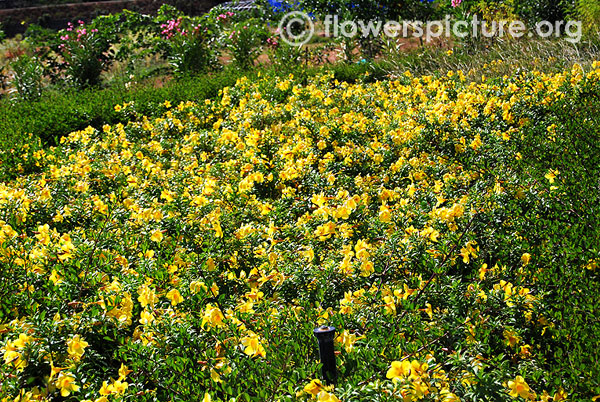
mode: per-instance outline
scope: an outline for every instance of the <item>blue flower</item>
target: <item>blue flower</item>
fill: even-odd
[[[274,13],[281,13],[286,12],[292,9],[294,7],[288,3],[284,1],[268,0],[268,2],[271,8]],[[298,4],[296,1],[296,5]]]

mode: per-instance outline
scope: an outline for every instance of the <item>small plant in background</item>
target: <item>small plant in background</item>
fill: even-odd
[[[123,13],[112,16],[100,16],[93,20],[94,27],[112,32],[111,47],[114,51],[115,64],[112,69],[119,72],[113,76],[119,77],[121,83],[131,82],[131,75],[134,75],[136,79],[158,74],[164,70],[164,61],[162,57],[166,49],[160,34],[159,25],[166,20],[157,21],[157,17],[124,10]],[[115,27],[111,30],[110,25]]]
[[[27,55],[21,55],[10,64],[13,72],[11,82],[12,90],[15,94],[16,99],[24,101],[35,101],[41,97],[43,88],[43,83],[42,83],[44,71],[41,61],[36,57],[31,57]]]
[[[355,53],[358,48],[358,42],[355,38],[343,36],[340,40],[340,48],[338,52],[339,58],[344,61],[348,63],[352,63],[355,57]]]
[[[161,35],[166,45],[166,55],[176,74],[181,75],[192,75],[206,72],[216,67],[216,59],[215,54],[212,48],[215,42],[214,25],[209,23],[207,18],[200,20],[187,17],[180,17],[171,19],[160,25],[161,29]]]
[[[478,33],[475,34],[470,30],[465,31],[463,36],[454,36],[454,43],[460,45],[468,53],[472,53],[487,49],[492,45],[498,42],[500,33],[491,25],[509,21],[516,21],[521,19],[519,12],[513,1],[506,1],[490,2],[462,0],[461,1],[451,0],[452,13],[457,20],[466,21],[471,25],[476,17],[481,22],[487,31],[495,34],[485,36]],[[510,40],[510,34],[503,37]]]
[[[0,99],[2,99],[4,95],[4,91],[6,91],[7,87],[7,80],[8,78],[3,68],[0,68]]]
[[[360,37],[358,41],[360,45],[361,53],[365,60],[374,60],[376,56],[380,54],[383,48],[383,40],[379,37],[375,37],[371,35],[365,37]]]
[[[217,16],[216,18],[217,22],[223,25],[225,25],[230,22],[235,15],[236,14],[231,11],[225,11]]]
[[[240,68],[246,70],[254,66],[254,63],[260,54],[262,49],[262,45],[267,41],[267,31],[255,20],[249,20],[244,22],[240,22],[234,25],[232,31],[226,31],[223,36],[224,46],[230,54],[234,63]]]
[[[576,15],[580,18],[587,33],[598,36],[600,32],[600,4],[595,0],[579,0],[577,6],[577,10]]]
[[[83,88],[100,85],[100,74],[108,68],[112,58],[108,51],[110,46],[109,40],[98,29],[86,27],[84,21],[78,21],[78,27],[70,22],[66,31],[62,31],[60,36],[61,42],[57,47],[64,60],[65,66],[65,73],[68,79],[77,87]]]
[[[64,70],[65,66],[64,59],[57,50],[62,41],[60,38],[64,33],[58,32],[48,29],[36,24],[30,24],[23,35],[23,39],[17,43],[24,49],[28,55],[33,56],[42,64],[44,71],[44,75],[50,82],[64,82]],[[5,42],[11,42],[9,39]]]
[[[296,65],[302,61],[303,49],[302,47],[292,46],[284,41],[281,41],[279,35],[274,35],[266,39],[267,49],[270,61],[276,68],[287,69],[291,65]]]

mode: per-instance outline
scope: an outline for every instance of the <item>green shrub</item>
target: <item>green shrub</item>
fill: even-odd
[[[33,101],[39,99],[42,94],[43,84],[42,86],[43,72],[43,68],[40,60],[36,57],[31,57],[23,54],[10,64],[13,71],[12,85],[16,93],[16,99],[23,101]]]
[[[587,32],[589,33],[598,35],[600,31],[600,2],[593,0],[579,0],[577,7],[577,17],[580,18]]]
[[[180,75],[205,73],[216,66],[216,54],[214,50],[215,44],[215,25],[209,22],[208,18],[192,19],[188,17],[179,17],[168,20],[161,25],[161,32],[167,47],[166,55],[176,74]]]
[[[114,111],[114,105],[133,102],[133,108],[137,114],[152,116],[163,111],[161,105],[166,101],[175,104],[189,100],[200,100],[216,96],[223,87],[235,85],[236,80],[244,74],[231,68],[219,73],[198,77],[183,78],[169,83],[163,87],[157,88],[150,82],[138,84],[126,89],[122,87],[115,87],[104,89],[89,88],[83,91],[49,91],[36,101],[13,104],[5,100],[0,103],[0,114],[3,118],[0,122],[0,144],[5,150],[0,156],[0,179],[36,169],[35,162],[30,156],[19,158],[25,154],[16,150],[14,144],[27,145],[31,149],[35,150],[45,146],[57,144],[59,138],[73,131],[80,130],[89,126],[100,127],[105,124],[124,122],[127,117]],[[354,82],[362,80],[369,81],[382,78],[386,73],[382,66],[377,64],[363,63],[350,65],[342,64],[329,67],[338,81]],[[264,70],[257,74],[282,76],[293,73],[297,82],[305,82],[311,76],[324,72],[322,68],[307,69],[302,66],[294,65],[285,69]]]
[[[112,88],[99,90],[89,89],[82,91],[69,90],[65,92],[49,91],[36,101],[12,104],[7,100],[0,101],[0,114],[4,115],[0,122],[0,143],[5,151],[0,156],[0,178],[11,176],[29,170],[35,169],[35,165],[24,163],[19,159],[20,153],[13,150],[16,144],[22,145],[41,140],[41,144],[50,145],[56,144],[59,138],[73,131],[82,129],[90,125],[100,127],[104,124],[120,123],[125,117],[115,112],[114,105],[132,101],[141,114],[154,115],[166,99],[174,103],[189,100],[197,100],[215,96],[221,88],[235,84],[237,76],[232,74],[222,74],[220,75],[186,79],[171,83],[161,88],[156,88],[151,84],[134,86],[128,90],[121,88]]]
[[[100,84],[100,74],[109,67],[112,57],[108,50],[111,44],[109,39],[110,33],[105,32],[101,32],[96,28],[85,25],[81,20],[77,27],[70,23],[68,28],[60,33],[61,44],[57,47],[64,60],[64,69],[67,77],[77,88],[84,88]]]
[[[4,346],[4,394],[14,399],[28,391],[47,390],[49,398],[71,401],[90,399],[112,392],[114,399],[191,401],[196,399],[266,401],[338,400],[320,391],[313,328],[323,322],[337,327],[338,382],[333,392],[343,401],[442,400],[486,401],[533,400],[589,400],[600,393],[597,344],[600,224],[600,148],[600,63],[587,75],[578,67],[554,76],[519,72],[505,78],[471,85],[458,73],[441,78],[401,76],[397,80],[349,85],[334,80],[344,72],[358,81],[376,75],[357,76],[366,65],[348,66],[315,78],[309,68],[296,77],[241,79],[210,102],[156,106],[165,113],[144,120],[135,104],[122,107],[127,124],[73,132],[60,148],[38,155],[46,176],[22,177],[6,185],[0,209],[6,222],[1,231],[5,259],[0,265],[0,308],[7,323],[0,339]],[[64,368],[59,375],[70,375],[77,387],[48,376],[52,366]]]
[[[247,70],[253,67],[255,62],[262,50],[262,46],[266,41],[267,37],[267,33],[258,20],[250,20],[240,22],[234,25],[231,30],[224,31],[223,40],[225,47],[231,55],[235,65],[244,70]]]
[[[286,70],[289,69],[289,65],[298,65],[302,60],[303,51],[302,47],[290,45],[284,41],[280,41],[279,36],[273,36],[267,39],[269,60],[275,68]]]

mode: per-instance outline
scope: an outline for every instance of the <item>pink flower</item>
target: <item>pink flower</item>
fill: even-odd
[[[454,0],[450,1],[452,2],[452,7],[458,7],[462,2],[462,0]]]

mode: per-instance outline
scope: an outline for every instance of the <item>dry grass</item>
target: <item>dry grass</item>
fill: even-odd
[[[415,75],[430,74],[437,75],[446,73],[450,71],[463,71],[470,80],[477,81],[487,77],[499,77],[512,74],[519,69],[528,71],[535,70],[551,73],[562,71],[577,62],[584,67],[590,66],[593,62],[600,59],[600,41],[584,41],[575,45],[564,40],[547,40],[523,39],[521,40],[498,40],[494,43],[469,48],[449,43],[441,43],[436,46],[423,46],[406,52],[402,47],[394,49],[388,46],[384,57],[387,67],[392,74],[399,74],[409,71]]]

